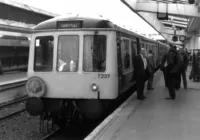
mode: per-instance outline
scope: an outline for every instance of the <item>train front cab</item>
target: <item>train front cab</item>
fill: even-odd
[[[102,101],[116,99],[118,95],[118,79],[117,62],[116,31],[76,31],[72,30],[70,31],[54,32],[52,36],[52,32],[37,33],[33,35],[32,40],[34,40],[31,44],[29,62],[28,75],[29,79],[26,85],[26,90],[29,96],[35,99],[37,98],[42,100],[44,104],[44,108],[50,112],[55,111],[59,111],[61,102],[65,100],[66,104],[69,100],[76,104],[83,113],[89,117],[98,117],[104,110],[104,102]],[[28,110],[30,114],[33,109],[33,105],[29,103]],[[34,110],[33,114],[38,111]]]

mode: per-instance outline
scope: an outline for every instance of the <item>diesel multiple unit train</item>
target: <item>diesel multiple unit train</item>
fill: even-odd
[[[154,52],[155,60],[157,66],[160,62],[160,58],[167,50],[167,46],[162,43],[142,36],[122,28],[107,20],[84,17],[57,17],[38,24],[33,30],[30,46],[28,69],[28,75],[29,79],[26,84],[26,91],[29,97],[26,104],[27,111],[32,115],[40,115],[44,118],[51,118],[58,122],[79,116],[81,116],[90,120],[96,120],[102,117],[116,100],[124,94],[126,90],[130,89],[135,83],[134,74],[133,76],[134,66],[133,59],[140,51],[141,47]]]

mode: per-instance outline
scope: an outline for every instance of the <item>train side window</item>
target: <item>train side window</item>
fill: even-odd
[[[126,69],[130,68],[130,55],[129,44],[129,40],[124,39],[124,46],[123,51],[123,55],[122,55],[124,59],[124,68]]]
[[[40,36],[35,39],[35,50],[34,67],[34,71],[52,71],[53,63],[53,50],[54,46],[53,44],[54,40],[53,36]]]
[[[142,47],[140,48],[144,48],[144,43],[142,43]]]
[[[60,37],[59,35],[58,42],[57,65],[57,71],[64,72],[74,72],[78,71],[78,67],[79,51],[79,36],[77,35],[61,35]]]
[[[104,72],[106,69],[106,36],[104,35],[85,35],[84,38],[83,55],[83,71],[88,72]]]

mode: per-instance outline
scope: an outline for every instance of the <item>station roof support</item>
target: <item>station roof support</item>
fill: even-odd
[[[150,2],[147,0],[145,1],[147,2],[138,2],[135,7],[135,11],[140,12],[144,12],[155,13],[159,12],[160,13],[164,13],[168,12],[169,15],[177,16],[188,17],[192,18],[193,17],[200,17],[200,14],[198,12],[198,7],[194,5],[186,4],[180,4],[174,3],[176,4],[164,3]],[[166,12],[166,8],[167,6],[167,10]]]
[[[187,0],[135,0],[121,0],[123,3],[139,16],[149,24],[157,31],[166,39],[170,42],[180,45],[184,43],[180,41],[175,42],[171,39],[174,35],[179,36],[184,36],[187,38],[191,35],[188,31],[188,25],[191,25],[191,19],[199,19],[200,15],[200,0],[196,0],[194,4],[189,4]],[[158,13],[165,14],[169,17],[167,19],[159,20],[157,16]]]

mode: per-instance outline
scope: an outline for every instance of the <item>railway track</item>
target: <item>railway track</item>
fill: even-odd
[[[27,96],[25,96],[21,98],[13,101],[8,102],[1,104],[0,105],[0,112],[3,114],[0,114],[0,121],[10,118],[21,113],[26,111],[25,107],[23,106],[25,106],[25,102],[27,98]]]

